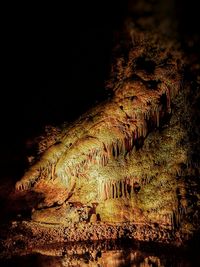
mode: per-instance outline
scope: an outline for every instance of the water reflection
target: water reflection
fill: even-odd
[[[200,259],[195,256],[188,253],[178,250],[161,247],[153,244],[129,244],[127,240],[125,243],[116,243],[113,241],[106,241],[99,243],[80,243],[60,245],[56,244],[29,250],[20,252],[21,255],[15,256],[9,259],[0,262],[0,266],[32,267],[68,267],[66,266],[81,267],[123,267],[127,266],[134,267],[183,267],[200,266]]]

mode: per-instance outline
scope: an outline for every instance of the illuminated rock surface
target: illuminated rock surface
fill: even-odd
[[[60,127],[47,129],[47,138],[41,137],[38,145],[39,151],[37,158],[30,158],[31,163],[21,180],[16,183],[16,196],[25,196],[32,208],[31,221],[14,221],[11,225],[11,231],[3,244],[4,248],[8,250],[12,242],[19,243],[25,248],[31,249],[37,244],[52,244],[56,242],[63,242],[128,238],[143,241],[151,241],[180,246],[191,240],[199,232],[200,202],[199,169],[199,141],[198,137],[199,127],[194,118],[199,116],[193,108],[197,103],[195,90],[186,79],[184,75],[189,63],[187,58],[180,50],[178,45],[153,27],[154,21],[149,30],[146,24],[146,20],[138,20],[138,27],[133,23],[133,19],[128,19],[120,36],[120,41],[114,50],[114,59],[110,79],[107,84],[108,89],[111,93],[109,99],[95,106],[73,123]],[[100,261],[103,266],[120,266],[121,251],[116,251],[112,257],[113,264],[107,265],[111,257],[109,252],[102,254]],[[142,257],[140,266],[165,266],[158,256]],[[134,265],[134,254],[130,253],[129,257]],[[147,27],[146,31],[140,29]]]
[[[90,110],[73,123],[59,131],[56,138],[46,143],[46,149],[42,148],[39,160],[35,161],[16,186],[16,190],[23,191],[27,194],[36,193],[39,197],[40,203],[34,207],[32,214],[32,220],[37,222],[68,225],[72,228],[75,222],[81,227],[90,222],[95,223],[124,223],[137,224],[151,227],[156,225],[158,229],[157,235],[163,229],[177,232],[185,238],[197,230],[198,210],[194,210],[190,198],[196,198],[198,204],[199,196],[193,188],[197,188],[196,178],[193,173],[198,171],[198,166],[194,165],[190,156],[190,141],[185,126],[189,121],[186,109],[187,85],[183,87],[183,55],[177,50],[175,45],[162,36],[155,33],[143,33],[133,27],[130,20],[126,32],[127,55],[120,54],[113,66],[109,84],[113,93],[111,98]]]

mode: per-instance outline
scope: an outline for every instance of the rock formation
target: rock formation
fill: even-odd
[[[148,26],[146,19],[136,21],[132,18],[127,20],[113,53],[114,57],[110,79],[106,86],[111,93],[109,99],[91,109],[72,124],[66,125],[50,134],[44,146],[44,137],[39,144],[39,158],[31,162],[31,166],[25,173],[21,180],[16,183],[16,191],[23,191],[27,194],[36,193],[40,203],[34,207],[32,214],[32,221],[47,224],[58,224],[79,233],[79,237],[69,237],[71,232],[67,231],[68,240],[81,240],[81,230],[86,231],[87,226],[95,232],[95,227],[100,227],[102,232],[110,225],[116,228],[123,223],[128,230],[130,225],[135,225],[141,229],[152,227],[155,236],[147,233],[148,240],[159,240],[159,236],[162,231],[166,231],[169,235],[161,238],[162,242],[169,240],[171,235],[173,241],[184,241],[192,237],[199,228],[200,195],[199,184],[199,166],[198,161],[199,141],[193,139],[194,135],[198,136],[198,127],[193,119],[195,114],[189,102],[195,97],[189,84],[184,76],[187,60],[176,43],[157,29]],[[114,235],[106,233],[102,238],[116,238],[120,236],[118,232]],[[145,240],[145,234],[134,234],[134,239]],[[100,236],[93,239],[102,239]]]

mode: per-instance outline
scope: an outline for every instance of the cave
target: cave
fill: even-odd
[[[2,145],[0,154],[2,165],[0,184],[0,251],[0,266],[91,266],[192,266],[200,263],[200,258],[196,251],[200,243],[200,173],[199,154],[200,150],[199,125],[200,112],[199,108],[200,60],[199,48],[200,42],[196,1],[162,0],[126,0],[119,1],[73,2],[64,9],[60,7],[37,7],[37,26],[34,18],[29,24],[17,18],[20,27],[12,25],[16,41],[15,53],[21,57],[19,62],[29,61],[24,66],[24,74],[33,70],[47,71],[47,76],[42,75],[42,79],[10,79],[2,93],[1,108],[3,130]],[[44,80],[48,76],[65,78],[63,80]],[[21,69],[15,68],[17,76],[21,75]]]

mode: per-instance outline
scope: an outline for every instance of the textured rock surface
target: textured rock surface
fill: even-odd
[[[187,164],[187,148],[179,145],[184,138],[184,131],[181,126],[179,115],[171,110],[178,94],[180,99],[183,94],[180,87],[182,78],[181,59],[180,55],[174,51],[168,42],[163,43],[156,38],[152,40],[151,35],[135,31],[131,28],[128,32],[132,38],[139,39],[136,43],[130,39],[130,47],[126,61],[121,55],[113,67],[112,75],[116,81],[111,80],[113,95],[109,100],[95,107],[72,124],[64,128],[57,141],[41,154],[41,158],[26,172],[24,176],[16,185],[17,190],[31,190],[39,194],[44,198],[39,207],[45,209],[37,211],[32,215],[34,220],[52,223],[57,222],[53,214],[59,212],[54,208],[48,211],[44,208],[71,202],[76,210],[76,203],[91,207],[96,202],[96,211],[102,221],[119,222],[127,221],[154,222],[166,224],[173,228],[175,221],[179,223],[179,208],[186,208],[181,204],[179,205],[176,195],[181,182],[177,181],[177,175],[181,175],[181,164]],[[69,216],[62,214],[66,221],[77,220],[77,215],[68,208]],[[156,197],[152,193],[157,191]]]
[[[199,164],[198,160],[199,146],[198,134],[199,130],[194,118],[199,116],[192,108],[191,103],[195,104],[195,91],[185,79],[184,74],[187,67],[187,58],[181,54],[177,45],[161,33],[159,26],[157,31],[153,30],[154,21],[150,21],[151,28],[147,20],[139,20],[135,23],[129,19],[114,51],[115,60],[112,66],[111,77],[107,85],[111,95],[109,99],[93,108],[70,125],[65,125],[60,129],[47,129],[47,139],[41,138],[39,145],[39,159],[31,161],[30,168],[16,185],[16,189],[26,195],[34,194],[32,217],[33,222],[21,224],[41,241],[50,242],[50,236],[58,237],[57,241],[68,241],[108,239],[125,237],[148,241],[152,240],[160,242],[181,244],[191,238],[199,229],[200,192],[199,185]]]

